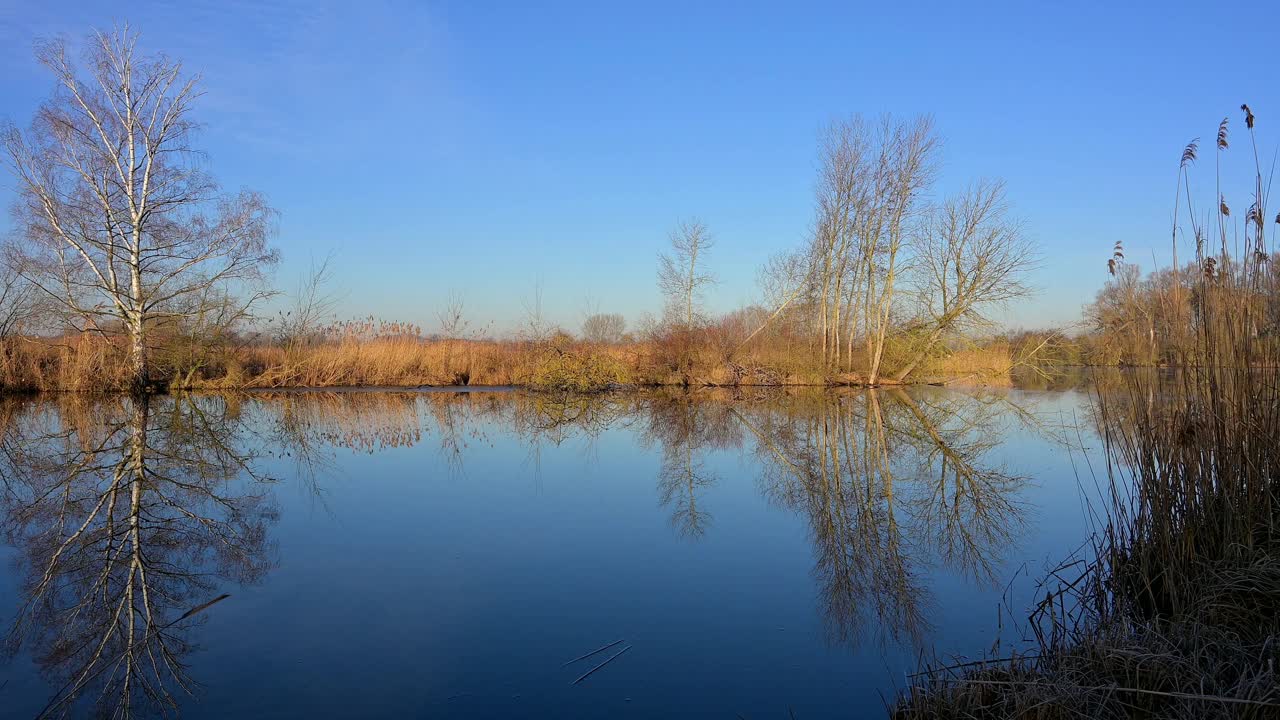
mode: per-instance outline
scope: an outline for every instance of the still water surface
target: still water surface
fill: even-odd
[[[1080,476],[1089,484],[1080,445],[1091,446],[1086,392],[918,389],[903,391],[640,392],[590,397],[555,397],[518,391],[309,393],[155,398],[144,404],[122,399],[5,400],[0,406],[0,616],[11,630],[11,654],[0,661],[0,716],[155,715],[172,706],[187,718],[438,717],[876,717],[923,657],[977,654],[1018,640],[1017,613],[1031,603],[1039,574],[1077,548],[1089,533]],[[572,665],[565,662],[619,639],[621,644]],[[574,680],[627,647],[627,651],[575,686]]]

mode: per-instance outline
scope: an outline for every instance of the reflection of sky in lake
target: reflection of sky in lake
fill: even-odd
[[[1025,608],[1043,567],[1075,549],[1087,535],[1077,476],[1064,441],[1079,441],[1073,423],[1088,423],[1084,394],[1011,391],[976,393],[924,389],[903,393],[758,392],[698,394],[646,393],[559,401],[525,393],[307,394],[194,402],[226,420],[226,437],[266,486],[244,477],[218,485],[226,495],[267,490],[272,502],[263,561],[272,565],[259,583],[214,580],[216,590],[169,609],[168,620],[225,591],[232,595],[179,626],[197,648],[184,655],[199,703],[174,689],[185,717],[448,716],[665,716],[823,717],[862,708],[877,714],[923,653],[976,655],[990,648],[998,627],[998,606],[1012,578],[1014,607]],[[55,662],[43,681],[34,659],[47,649],[29,641],[4,671],[0,700],[14,717],[35,716],[59,686]],[[0,612],[12,619],[22,603],[30,552],[5,547],[0,582]],[[568,659],[620,638],[633,649],[576,687],[569,684],[609,653],[563,668]],[[152,441],[175,432],[174,398],[158,398],[146,434]],[[75,414],[114,417],[128,403],[113,401]],[[1079,477],[1090,486],[1089,470],[1076,451]],[[1018,637],[1005,616],[1005,641]]]

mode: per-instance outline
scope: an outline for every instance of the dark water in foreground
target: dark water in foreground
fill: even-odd
[[[878,716],[922,655],[977,654],[1019,638],[999,602],[1028,607],[1040,572],[1078,547],[1088,533],[1078,476],[1091,483],[1077,444],[1094,444],[1082,392],[956,391],[928,388],[909,391],[666,393],[560,398],[520,392],[373,392],[155,398],[144,407],[123,399],[9,400],[0,405],[0,617],[18,642],[0,666],[0,716],[156,714],[173,702],[184,717],[687,717],[806,718]],[[567,667],[566,661],[617,639],[621,645]],[[576,686],[573,680],[628,646],[628,651]]]

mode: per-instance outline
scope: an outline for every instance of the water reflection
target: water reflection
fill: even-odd
[[[683,537],[696,540],[706,534],[713,521],[713,515],[700,497],[704,490],[720,480],[706,465],[701,457],[705,451],[741,447],[743,429],[736,420],[730,403],[704,400],[688,393],[661,393],[651,397],[642,406],[644,421],[642,436],[647,445],[660,447],[662,457],[657,483],[660,504],[669,511],[671,526]]]
[[[124,717],[177,708],[176,693],[193,691],[196,683],[187,672],[191,628],[203,611],[225,598],[219,582],[256,583],[271,566],[267,529],[275,514],[268,495],[256,484],[234,486],[228,481],[252,472],[252,454],[244,451],[236,405],[222,400],[165,400],[64,403],[57,414],[34,411],[12,421],[5,430],[3,460],[3,529],[6,541],[18,549],[23,601],[9,638],[13,648],[26,647],[55,690],[41,716],[81,715],[93,704],[97,714]]]
[[[757,439],[756,452],[764,467],[761,477],[766,497],[808,517],[816,558],[815,572],[830,634],[833,640],[856,644],[868,628],[919,644],[928,629],[930,595],[921,578],[939,562],[978,581],[993,581],[995,562],[1023,525],[1023,512],[1015,497],[1025,480],[990,464],[985,455],[997,444],[995,431],[1003,420],[999,404],[981,396],[935,393],[913,396],[905,391],[872,391],[813,402],[800,411],[753,406],[736,414]]]
[[[93,703],[101,713],[118,716],[172,709],[198,683],[187,673],[193,627],[238,585],[259,582],[275,563],[269,531],[277,515],[265,467],[278,467],[317,495],[342,466],[343,453],[373,454],[414,447],[436,448],[444,472],[466,478],[468,458],[487,451],[500,439],[517,440],[538,483],[545,449],[579,443],[589,463],[606,433],[622,432],[657,457],[654,499],[678,536],[694,543],[716,533],[715,489],[750,478],[726,477],[722,455],[745,457],[759,491],[771,504],[801,516],[808,528],[817,594],[830,641],[854,647],[871,636],[923,645],[930,628],[930,576],[944,570],[978,583],[994,583],[1002,556],[1023,529],[1025,512],[1018,499],[1026,480],[992,460],[1009,419],[1034,424],[1037,417],[1002,393],[959,393],[940,390],[843,392],[742,390],[569,396],[523,393],[316,393],[33,404],[19,412],[15,403],[0,404],[3,427],[3,529],[6,541],[20,551],[22,604],[10,640],[30,653],[55,689],[45,715],[71,715]]]
[[[855,392],[750,390],[590,395],[503,393],[330,393],[290,397],[279,414],[303,433],[286,443],[291,448],[310,448],[317,440],[365,452],[436,438],[441,452],[456,473],[465,474],[465,451],[497,431],[516,435],[525,447],[535,480],[540,477],[542,448],[580,441],[588,453],[605,430],[635,430],[642,444],[660,454],[655,493],[677,535],[695,542],[714,530],[714,514],[704,495],[722,479],[706,460],[707,453],[748,449],[757,461],[760,490],[770,501],[807,518],[816,562],[814,573],[831,640],[857,646],[867,632],[920,645],[930,629],[931,598],[925,579],[940,567],[962,575],[972,582],[993,584],[1002,555],[1025,528],[1025,509],[1018,498],[1027,481],[990,458],[1010,424],[1040,429],[1037,415],[1002,392],[956,392],[928,388]]]

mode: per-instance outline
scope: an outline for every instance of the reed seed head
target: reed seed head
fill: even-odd
[[[1190,163],[1194,163],[1197,157],[1199,138],[1195,138],[1186,145],[1182,154],[1180,166],[1184,168]]]

